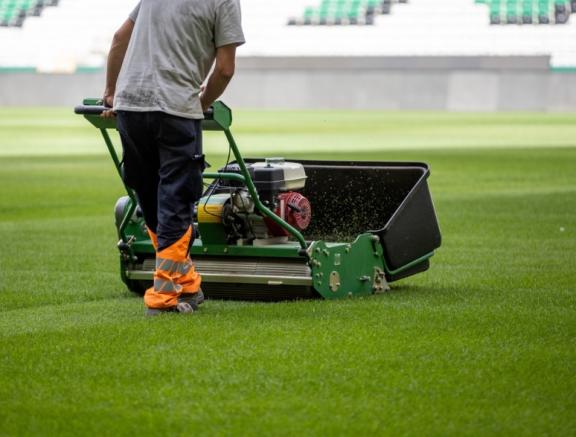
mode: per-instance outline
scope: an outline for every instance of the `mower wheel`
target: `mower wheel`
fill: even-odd
[[[115,224],[118,231],[119,229],[121,224],[127,207],[129,202],[130,202],[130,198],[128,196],[124,196],[120,198],[119,198],[116,203],[114,208]]]

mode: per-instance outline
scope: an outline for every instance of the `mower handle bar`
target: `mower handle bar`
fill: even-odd
[[[75,114],[84,115],[101,115],[104,111],[112,109],[101,105],[80,105],[76,106],[74,110]],[[211,106],[204,114],[205,120],[209,120],[213,119],[213,114],[214,112]]]

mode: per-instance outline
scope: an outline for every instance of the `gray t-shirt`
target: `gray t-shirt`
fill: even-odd
[[[170,114],[193,119],[204,118],[199,97],[200,87],[209,73],[215,58],[216,48],[231,44],[241,45],[245,42],[241,24],[240,0],[141,0],[129,17],[135,24],[117,82],[114,109],[139,112],[160,111]]]

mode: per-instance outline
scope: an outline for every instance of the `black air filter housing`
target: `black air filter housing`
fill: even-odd
[[[250,166],[249,171],[258,192],[264,191],[271,192],[278,192],[282,190],[285,184],[284,172],[281,168],[275,167],[254,167]]]

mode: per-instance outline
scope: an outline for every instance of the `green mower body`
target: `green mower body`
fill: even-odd
[[[194,225],[196,236],[189,252],[202,278],[202,289],[208,298],[251,300],[285,300],[297,298],[335,298],[369,295],[386,291],[390,283],[428,269],[430,259],[441,243],[441,237],[427,182],[429,167],[423,163],[290,160],[289,164],[280,159],[246,159],[242,157],[231,133],[232,113],[222,102],[216,102],[205,116],[202,130],[219,130],[226,136],[235,161],[217,172],[204,174],[204,179],[212,181],[197,205]],[[121,277],[130,290],[141,295],[152,284],[155,264],[155,251],[149,238],[133,191],[126,186],[127,195],[117,201],[114,213],[119,239]],[[116,128],[115,121],[101,118],[102,102],[96,99],[87,99],[74,110],[100,130],[120,177],[122,173],[122,164],[107,130]]]

